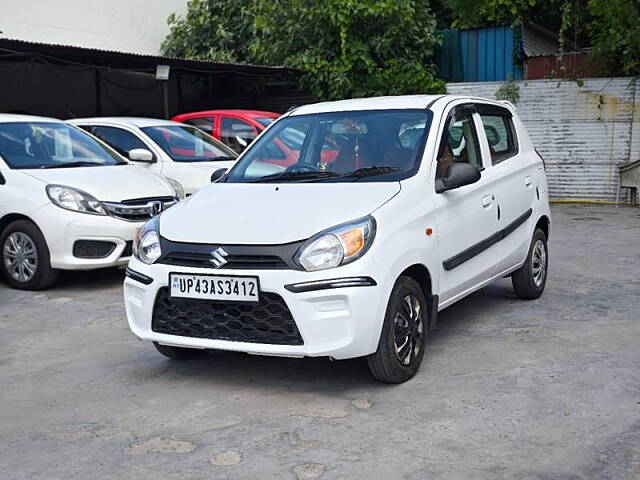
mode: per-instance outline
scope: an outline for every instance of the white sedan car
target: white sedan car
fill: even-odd
[[[517,297],[534,300],[543,293],[547,277],[550,214],[544,165],[511,103],[476,98],[444,95],[371,98],[302,106],[279,118],[245,150],[237,164],[224,178],[147,223],[136,236],[125,285],[125,302],[130,328],[140,338],[154,342],[160,353],[179,360],[211,348],[290,357],[325,356],[340,359],[366,356],[373,376],[384,382],[404,382],[416,374],[422,360],[429,331],[435,326],[438,312],[497,279],[510,275]],[[273,158],[271,174],[264,167],[272,150],[293,130],[305,136],[301,148],[286,166]]]
[[[128,163],[111,148],[79,129],[57,120],[30,116],[0,114],[0,271],[12,287],[30,290],[44,289],[53,283],[59,270],[82,270],[125,265],[130,257],[134,234],[143,223],[184,197],[182,188],[178,183]]]
[[[216,178],[212,176],[216,171],[218,176],[234,165],[237,154],[219,141],[195,127],[176,122],[156,119],[127,117],[98,117],[71,120],[67,122],[82,128],[105,142],[126,158],[154,172],[175,180],[182,184],[187,195],[193,194]]]

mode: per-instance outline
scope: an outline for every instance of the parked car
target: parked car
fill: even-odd
[[[230,109],[232,110],[212,110],[181,114],[174,117],[173,121],[189,124],[197,127],[221,141],[238,153],[242,152],[261,132],[281,115],[277,113],[264,111]],[[286,156],[286,151],[281,153]]]
[[[134,233],[144,222],[183,198],[184,194],[179,183],[129,164],[112,149],[81,130],[58,120],[20,115],[1,114],[0,119],[0,270],[10,285],[16,288],[34,290],[46,288],[54,282],[59,270],[80,270],[125,265],[130,257]]]
[[[217,140],[196,128],[175,122],[155,119],[127,117],[99,117],[68,120],[72,124],[78,126],[102,140],[131,161],[147,167],[151,171],[176,180],[182,184],[187,195],[192,194],[210,183],[213,172],[229,168],[235,163],[236,153]]]
[[[438,312],[497,279],[510,275],[517,297],[534,300],[543,293],[547,277],[550,216],[544,167],[511,103],[445,95],[392,97],[351,100],[303,106],[277,120],[246,152],[222,180],[145,224],[136,237],[125,285],[125,304],[130,327],[139,338],[152,341],[161,354],[177,359],[189,358],[206,348],[295,357],[326,356],[338,359],[366,357],[373,376],[384,382],[404,382],[415,375],[421,363],[429,330],[435,328]],[[293,129],[305,136],[296,163],[286,167],[267,163],[272,147]],[[322,150],[339,147],[334,162],[323,162]],[[204,221],[215,211],[215,221]]]

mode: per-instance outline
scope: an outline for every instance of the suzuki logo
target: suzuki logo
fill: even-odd
[[[155,216],[162,212],[163,208],[163,204],[162,201],[152,201],[147,204],[152,216]]]
[[[218,247],[210,253],[211,257],[212,257],[209,261],[218,269],[229,262],[224,258],[229,255],[222,247]]]

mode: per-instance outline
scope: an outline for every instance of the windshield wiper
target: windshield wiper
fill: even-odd
[[[98,162],[78,161],[70,162],[57,164],[45,165],[39,167],[45,169],[54,168],[69,168],[87,166],[103,166],[104,164]]]
[[[298,180],[335,177],[339,175],[334,172],[326,171],[296,171],[292,172],[285,172],[264,176],[255,180],[251,181],[251,183],[256,183],[276,181],[293,179]]]
[[[401,169],[396,167],[382,166],[373,166],[371,167],[364,167],[348,173],[341,176],[343,178],[360,178],[381,175],[396,172]]]

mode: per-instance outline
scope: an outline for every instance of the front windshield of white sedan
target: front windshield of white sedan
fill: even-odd
[[[0,155],[11,169],[61,168],[114,165],[125,164],[118,154],[102,144],[89,135],[75,128],[62,123],[46,122],[15,122],[10,123],[0,123]]]
[[[232,160],[236,158],[237,154],[225,145],[199,129],[187,126],[159,126],[142,128],[142,131],[147,135],[176,162],[196,162],[213,161]]]
[[[295,182],[396,181],[414,175],[418,168],[432,117],[431,111],[417,109],[336,112],[306,115],[293,115],[279,120],[266,132],[253,143],[223,181],[230,183],[259,182]]]

